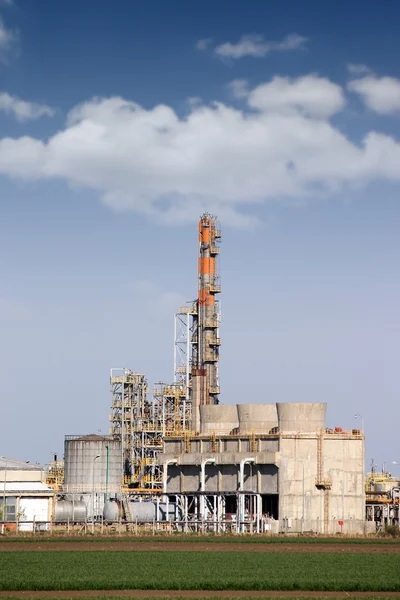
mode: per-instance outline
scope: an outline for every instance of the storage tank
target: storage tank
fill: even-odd
[[[114,522],[119,521],[120,516],[122,516],[122,512],[121,508],[120,503],[115,500],[111,500],[105,503],[103,511],[103,515],[104,521]]]
[[[107,487],[109,492],[119,492],[121,486],[123,471],[122,465],[121,442],[110,437],[93,434],[83,436],[66,436],[64,450],[64,473],[66,492],[85,492],[92,493],[93,489],[97,493],[106,491]]]
[[[214,432],[218,434],[230,433],[234,429],[238,427],[238,414],[236,405],[202,405],[200,409],[201,433],[208,434],[206,433]]]
[[[160,502],[158,513],[157,512],[157,502],[142,502],[132,501],[130,504],[130,510],[132,521],[143,522],[161,521],[172,520],[170,521],[178,520],[182,520],[182,512],[176,503],[169,502],[168,506],[168,513],[169,517],[167,520],[167,504]]]
[[[248,433],[252,431],[256,433],[269,433],[270,431],[278,426],[278,421],[276,405],[274,404],[237,404],[239,423],[239,433]]]
[[[278,425],[280,432],[293,432],[314,433],[325,428],[326,403],[277,403]]]
[[[55,507],[54,522],[77,522],[81,523],[86,521],[87,515],[86,504],[82,501],[61,500],[56,502]]]

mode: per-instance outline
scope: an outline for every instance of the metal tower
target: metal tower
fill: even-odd
[[[175,382],[184,385],[187,391],[187,402],[191,401],[192,407],[192,429],[196,432],[199,428],[199,406],[207,404],[218,404],[219,386],[219,372],[218,365],[220,340],[219,336],[220,314],[219,305],[216,296],[221,290],[218,266],[218,256],[220,252],[219,242],[221,238],[221,233],[215,217],[206,213],[201,216],[199,223],[198,295],[197,301],[189,306],[181,308],[175,317],[174,374]]]
[[[111,427],[109,433],[122,442],[122,453],[124,469],[124,485],[132,485],[136,488],[159,487],[161,481],[157,457],[162,447],[162,435],[163,425],[154,413],[154,404],[148,401],[148,385],[144,375],[136,373],[126,368],[111,368],[110,380],[112,399],[112,412],[110,416]]]

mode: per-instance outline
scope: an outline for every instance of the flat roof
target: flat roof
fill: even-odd
[[[31,463],[28,461],[22,461],[5,457],[0,455],[0,470],[6,469],[9,470],[41,470],[44,468],[39,464]]]
[[[24,493],[29,492],[37,494],[43,493],[45,495],[53,494],[55,492],[45,484],[40,482],[6,482],[3,487],[3,482],[0,487],[2,492],[4,489],[6,493],[15,492],[22,492]]]

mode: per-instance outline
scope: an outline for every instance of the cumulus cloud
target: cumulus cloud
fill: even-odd
[[[347,69],[350,74],[353,75],[358,76],[372,73],[372,70],[367,66],[363,64],[357,64],[351,63],[347,65]]]
[[[365,104],[369,109],[381,114],[390,115],[400,111],[400,80],[392,77],[382,77],[380,78],[370,75],[365,77],[353,80],[348,83],[348,87],[349,91],[359,94]]]
[[[300,112],[305,115],[317,118],[328,118],[341,110],[345,104],[345,97],[341,87],[325,78],[314,75],[308,75],[294,79],[282,77],[274,77],[272,81],[258,86],[248,93],[248,102],[251,107],[263,111],[284,112],[291,111]],[[240,94],[244,93],[245,88],[236,82],[235,89]]]
[[[0,110],[15,117],[18,121],[23,122],[23,121],[36,119],[42,116],[51,116],[55,113],[51,108],[45,105],[29,102],[27,102],[9,94],[4,92],[0,93]]]
[[[230,82],[229,86],[228,86],[235,97],[241,99],[239,98],[244,98],[248,97],[249,93],[249,86],[247,81],[242,79],[238,79],[231,82]]]
[[[278,52],[296,50],[304,47],[308,39],[297,34],[291,34],[287,36],[279,42],[274,42],[268,41],[261,35],[243,35],[237,43],[226,42],[217,46],[214,53],[223,58],[239,59],[248,56],[259,58],[263,58],[268,54],[272,52]]]
[[[4,22],[0,16],[0,58],[1,62],[7,62],[7,57],[9,53],[17,41],[18,35],[16,31],[9,29],[5,26]]]
[[[393,137],[375,132],[366,132],[362,143],[356,144],[331,123],[331,117],[344,106],[345,99],[340,87],[325,78],[309,75],[296,79],[276,77],[269,82],[246,91],[245,106],[240,110],[219,101],[211,104],[194,103],[182,118],[169,106],[161,104],[149,109],[120,97],[93,99],[75,107],[70,113],[64,128],[45,141],[29,137],[0,139],[0,173],[23,180],[59,178],[74,186],[81,186],[97,191],[104,204],[118,210],[133,210],[166,223],[182,223],[196,219],[200,211],[209,210],[218,214],[226,222],[238,226],[254,226],[251,207],[257,204],[291,198],[318,197],[350,187],[363,185],[374,179],[400,180],[400,144]]]

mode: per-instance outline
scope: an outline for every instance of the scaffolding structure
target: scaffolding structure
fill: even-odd
[[[157,418],[154,409],[154,404],[148,400],[148,385],[144,375],[125,368],[112,368],[110,376],[110,381],[112,400],[110,419],[110,434],[116,439],[121,440],[121,448],[123,463],[123,484],[128,487],[139,488],[155,488],[160,487],[161,476],[157,458],[162,448],[162,427]]]
[[[54,460],[49,463],[47,468],[46,483],[47,486],[52,488],[56,492],[62,491],[64,484],[64,461],[58,461],[55,456]]]
[[[390,472],[386,471],[382,465],[382,472],[377,472],[375,466],[374,461],[372,461],[372,467],[371,471],[367,473],[365,484],[366,498],[366,521],[374,521],[377,532],[390,525],[400,527],[400,478],[392,476]]]
[[[187,399],[187,389],[185,385],[175,383],[170,385],[159,383],[154,385],[153,400],[155,416],[163,436],[174,434],[179,435],[186,431],[190,426],[192,417],[191,412],[191,403]]]

